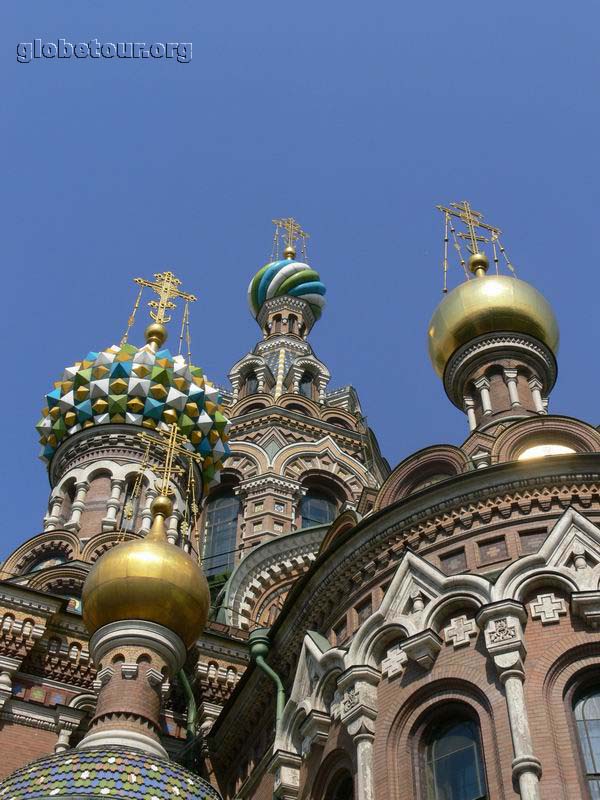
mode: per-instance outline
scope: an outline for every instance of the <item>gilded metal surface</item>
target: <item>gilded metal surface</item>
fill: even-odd
[[[474,278],[461,284],[448,294],[437,307],[431,319],[428,332],[429,356],[437,373],[441,377],[449,359],[459,347],[478,336],[495,332],[511,332],[528,334],[540,340],[556,353],[559,340],[559,331],[553,311],[544,297],[532,285],[513,277],[502,274]]]
[[[181,298],[188,302],[194,302],[197,298],[193,295],[180,290],[181,281],[171,271],[166,271],[162,273],[154,273],[155,280],[151,281],[141,278],[135,278],[134,282],[143,287],[151,288],[158,296],[159,300],[152,300],[147,304],[151,307],[150,315],[153,320],[161,326],[172,319],[168,316],[168,311],[175,309],[175,304],[171,301],[176,298]],[[154,334],[158,331],[153,326],[149,326],[145,335],[149,336],[151,332]]]
[[[166,541],[163,512],[170,513],[170,501],[162,496],[153,508],[155,516],[152,528],[144,539],[119,544],[104,554],[94,565],[85,582],[83,590],[83,619],[91,635],[102,626],[118,620],[143,620],[157,623],[178,634],[188,648],[192,645],[205,625],[207,620],[210,597],[207,581],[198,564],[184,551]]]

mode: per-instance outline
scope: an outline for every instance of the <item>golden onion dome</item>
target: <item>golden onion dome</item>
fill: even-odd
[[[437,374],[441,377],[450,358],[457,349],[478,336],[496,332],[509,332],[527,334],[541,341],[556,354],[558,348],[559,334],[557,322],[551,307],[542,294],[529,283],[508,275],[486,275],[487,259],[481,253],[472,255],[469,265],[475,277],[459,285],[442,300],[434,312],[429,325],[428,334],[429,355]]]
[[[91,570],[84,584],[82,597],[84,621],[91,635],[105,624],[123,620],[142,620],[157,623],[176,633],[188,648],[195,642],[207,621],[210,597],[207,581],[198,564],[180,548],[169,543],[165,534],[164,519],[172,513],[172,502],[167,498],[159,495],[152,504],[153,524],[145,538],[119,544],[101,556]]]

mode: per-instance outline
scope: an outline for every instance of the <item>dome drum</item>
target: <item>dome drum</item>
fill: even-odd
[[[464,398],[467,393],[466,386],[476,372],[492,364],[512,368],[523,366],[531,371],[532,375],[538,378],[542,384],[542,395],[547,396],[554,386],[557,376],[557,363],[553,351],[539,340],[525,334],[499,331],[477,337],[458,348],[451,356],[446,365],[443,376],[444,386],[447,396],[457,408],[464,411]]]

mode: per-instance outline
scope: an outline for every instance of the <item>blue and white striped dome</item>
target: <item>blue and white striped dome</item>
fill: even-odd
[[[251,312],[256,319],[262,306],[266,300],[287,295],[301,298],[308,303],[316,319],[320,318],[325,302],[326,287],[321,281],[318,273],[305,263],[289,259],[275,261],[267,264],[258,271],[251,281],[248,290],[248,301]]]

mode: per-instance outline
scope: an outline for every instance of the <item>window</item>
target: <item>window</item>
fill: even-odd
[[[371,597],[369,597],[354,608],[356,612],[358,624],[360,625],[367,619],[371,616],[372,612],[372,602]]]
[[[235,550],[237,537],[237,527],[241,504],[231,488],[208,500],[206,515],[205,538],[203,552],[203,562],[204,570],[207,575],[214,575],[231,571],[234,565]]]
[[[424,755],[424,766],[426,791],[424,797],[428,800],[487,800],[488,796],[486,785],[478,724],[472,720],[454,718],[450,721],[435,725],[425,740]]]
[[[307,398],[312,399],[313,395],[313,388],[314,378],[311,373],[305,372],[302,376],[299,383],[299,393]]]
[[[330,496],[317,490],[310,489],[302,499],[300,504],[301,526],[303,528],[330,523],[336,516],[337,512],[337,505]]]
[[[258,379],[256,373],[252,371],[246,376],[244,384],[244,396],[251,395],[257,393],[258,389]]]
[[[592,800],[600,800],[600,689],[596,688],[582,696],[574,705],[574,712],[583,759],[587,783]]]
[[[326,800],[354,800],[354,791],[352,775],[348,771],[344,770],[335,776],[328,788],[326,795]]]

